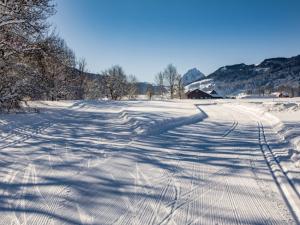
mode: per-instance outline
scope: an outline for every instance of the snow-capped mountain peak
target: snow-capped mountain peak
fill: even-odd
[[[192,68],[194,69],[190,69],[187,73],[184,74],[182,80],[183,78],[183,83],[185,86],[201,79],[205,78],[205,75],[196,68]]]

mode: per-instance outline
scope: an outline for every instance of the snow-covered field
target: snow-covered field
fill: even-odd
[[[0,115],[0,224],[129,224],[280,224],[297,224],[296,220],[299,215],[299,193],[297,188],[300,182],[297,164],[297,142],[299,135],[299,106],[265,100],[249,100],[155,101],[124,101],[120,102],[98,101],[52,102],[32,102],[32,106],[40,108],[40,113]],[[298,99],[294,99],[292,104],[298,104]]]

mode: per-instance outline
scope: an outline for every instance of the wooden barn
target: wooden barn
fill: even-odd
[[[221,99],[224,98],[220,95],[214,90],[212,90],[209,94],[215,99]]]
[[[186,95],[188,99],[222,99],[223,97],[221,96],[214,90],[209,93],[207,93],[199,89],[195,89],[195,90],[187,92]]]
[[[212,99],[213,97],[209,94],[205,92],[200,90],[201,89],[195,89],[195,90],[187,92],[186,95],[188,99]]]

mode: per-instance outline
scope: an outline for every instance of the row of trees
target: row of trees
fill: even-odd
[[[250,94],[256,94],[262,96],[268,95],[278,92],[276,93],[281,93],[286,94],[290,97],[296,97],[300,96],[300,84],[294,83],[296,84],[290,84],[286,83],[288,84],[284,84],[274,87],[274,86],[269,84],[269,85],[259,87],[251,89],[246,89],[246,94],[252,95]]]
[[[91,79],[87,76],[85,78],[86,80],[83,84],[83,89],[85,94],[83,96],[84,99],[97,99],[105,97],[114,100],[120,100],[125,97],[128,99],[132,99],[136,98],[138,94],[142,94],[144,92],[140,90],[142,83],[139,84],[137,78],[132,75],[127,76],[121,66],[114,66],[109,69],[105,71],[98,76]],[[159,73],[155,77],[155,85],[148,83],[146,93],[151,100],[154,95],[158,95],[162,97],[166,95],[172,99],[176,97],[180,98],[180,99],[184,97],[184,87],[181,76],[174,65],[171,64],[166,67],[164,71]]]
[[[135,98],[137,94],[137,81],[136,77],[132,75],[128,76],[125,73],[122,68],[123,67],[117,66],[113,66],[113,67],[103,72],[102,77],[104,86],[100,89],[104,90],[104,93],[106,97],[111,99],[114,100],[120,100],[125,96],[126,96],[130,99]]]
[[[158,91],[160,96],[163,96],[166,92],[170,94],[170,98],[172,99],[176,97],[183,98],[184,94],[184,87],[182,77],[177,71],[176,67],[171,64],[166,67],[164,71],[158,73],[155,77],[155,82],[158,87]]]
[[[120,100],[125,97],[128,99],[132,99],[136,98],[138,94],[142,94],[144,92],[140,90],[142,83],[139,84],[137,78],[132,75],[127,76],[121,66],[113,66],[98,76],[91,79],[87,76],[85,76],[85,80],[87,80],[83,82],[84,99],[97,99],[105,97],[114,100]],[[167,96],[172,99],[176,97],[180,98],[180,99],[184,97],[184,88],[183,81],[181,76],[174,65],[170,64],[165,69],[163,72],[159,72],[155,77],[155,85],[148,83],[146,93],[151,100],[154,95],[158,95],[162,97]]]
[[[21,107],[21,102],[27,99],[39,100],[80,99],[96,99],[106,97],[115,100],[119,100],[125,96],[130,99],[135,98],[138,93],[137,79],[134,75],[127,76],[120,66],[115,66],[103,72],[101,75],[89,74],[86,69],[87,65],[84,59],[77,60],[74,52],[69,48],[64,40],[51,30],[51,26],[46,20],[55,13],[55,6],[51,0],[36,0],[32,1],[14,0],[0,0],[0,110],[9,110]],[[176,95],[181,98],[183,91],[182,79],[173,65],[169,65],[164,71],[159,73],[155,79],[159,89],[159,95],[163,95],[168,91],[173,99]],[[148,92],[151,97],[154,93],[154,88],[149,87]]]
[[[47,19],[55,13],[55,6],[51,0],[36,0],[32,1],[14,0],[0,0],[0,110],[9,110],[21,107],[21,102],[27,99],[31,99],[35,100],[40,99],[47,100],[97,98],[107,97],[115,100],[120,99],[125,95],[132,99],[136,94],[136,85],[137,79],[133,76],[127,76],[120,66],[115,66],[99,75],[94,75],[87,73],[86,66],[86,61],[82,59],[77,60],[75,54],[67,45],[65,41],[52,31]]]

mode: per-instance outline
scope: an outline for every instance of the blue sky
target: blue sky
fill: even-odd
[[[179,72],[183,74],[190,68],[196,67],[207,75],[222,66],[237,63],[257,64],[265,58],[283,56],[289,57],[300,54],[300,0],[295,0],[55,0],[57,4],[57,14],[51,20],[59,33],[67,42],[70,47],[74,50],[77,56],[86,58],[90,72],[100,72],[116,64],[121,65],[127,74],[135,74],[140,81],[153,81],[154,75],[165,68],[167,64],[172,63],[177,66]]]

